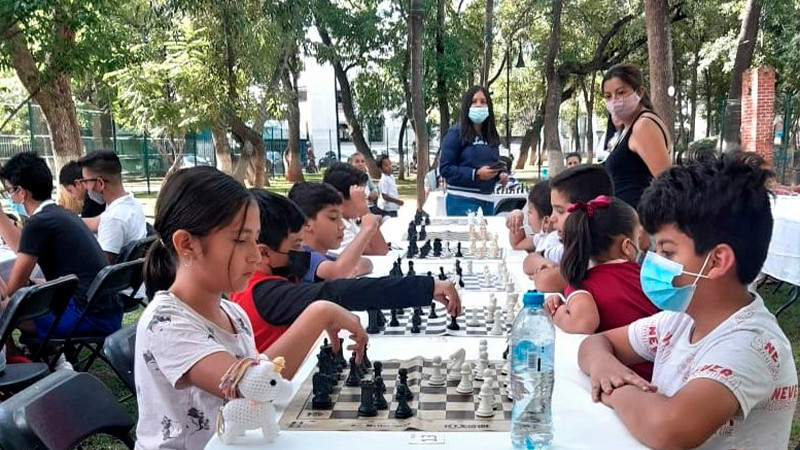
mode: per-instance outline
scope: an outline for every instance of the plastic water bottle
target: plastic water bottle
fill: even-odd
[[[511,414],[511,437],[514,447],[520,449],[549,449],[552,437],[551,400],[554,377],[554,347],[555,333],[553,325],[543,308],[544,296],[539,292],[529,291],[523,295],[523,308],[519,313],[513,325],[511,333],[511,377],[510,390],[514,403]]]

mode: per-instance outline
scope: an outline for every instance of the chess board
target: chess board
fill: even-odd
[[[403,315],[397,315],[398,326],[390,326],[391,311],[387,310],[383,311],[387,322],[376,335],[387,336],[428,336],[432,335],[489,337],[506,338],[511,327],[506,324],[506,311],[498,303],[498,308],[501,312],[501,322],[503,333],[499,335],[493,335],[489,332],[493,329],[493,323],[487,323],[488,314],[486,308],[481,306],[465,307],[464,313],[456,319],[460,330],[451,330],[446,327],[450,322],[450,318],[447,314],[445,306],[435,302],[436,318],[430,318],[430,307],[422,308],[423,315],[419,333],[411,333],[412,326],[411,319],[413,315],[413,308],[405,308]],[[472,319],[473,313],[479,325],[474,327],[466,324]],[[498,302],[502,302],[506,299],[498,297]]]
[[[419,247],[427,240],[441,239],[444,242],[452,241],[451,248],[457,241],[469,242],[469,234],[468,230],[452,231],[454,230],[430,231],[426,231],[426,236],[425,240],[417,240]],[[403,241],[408,241],[408,235],[406,231],[403,237]],[[477,241],[477,232],[475,236]]]
[[[386,398],[390,408],[380,411],[376,417],[358,417],[357,411],[360,404],[360,387],[348,387],[344,385],[348,370],[342,372],[331,396],[334,405],[327,409],[312,409],[313,392],[312,374],[305,380],[283,414],[279,426],[285,430],[318,431],[396,431],[414,430],[434,432],[453,431],[509,431],[513,401],[509,400],[503,381],[506,377],[500,374],[504,361],[489,361],[497,376],[494,392],[501,405],[493,417],[483,418],[475,415],[479,402],[478,395],[483,381],[474,381],[473,394],[461,394],[455,391],[460,381],[447,381],[445,386],[437,387],[429,386],[427,381],[433,371],[432,360],[417,357],[409,360],[394,360],[382,361],[383,369],[382,376],[386,386]],[[398,370],[402,367],[408,368],[408,385],[414,397],[409,403],[413,413],[412,417],[405,419],[394,419],[397,402],[394,395]],[[442,362],[442,374],[446,375],[446,355]],[[372,379],[373,374],[371,369],[363,379]]]
[[[507,250],[503,248],[498,248],[497,257],[492,257],[492,253],[488,243],[487,244],[486,252],[483,258],[479,257],[480,245],[476,243],[476,252],[471,252],[468,242],[462,243],[462,257],[457,258],[455,255],[456,249],[456,243],[452,241],[450,245],[452,254],[448,255],[444,250],[441,257],[434,257],[432,251],[424,258],[421,259],[418,252],[412,260],[416,262],[429,260],[433,261],[444,260],[455,260],[455,259],[480,261],[481,260],[488,260],[497,261],[505,259]],[[407,249],[408,245],[404,243],[405,247],[401,248],[403,252],[403,257],[405,258],[407,254]],[[419,241],[418,246],[423,246]],[[442,246],[446,246],[444,242]]]

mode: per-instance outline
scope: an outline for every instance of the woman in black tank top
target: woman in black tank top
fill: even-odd
[[[641,73],[637,67],[629,64],[620,64],[611,67],[604,75],[602,85],[606,106],[612,121],[623,124],[622,135],[604,163],[606,170],[613,182],[616,196],[636,208],[643,191],[649,186],[652,179],[670,166],[670,153],[672,145],[668,134],[661,120],[653,111],[652,104],[644,87]]]

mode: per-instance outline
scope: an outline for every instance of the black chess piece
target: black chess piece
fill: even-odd
[[[392,264],[392,268],[389,272],[389,276],[395,277],[397,276],[398,268],[398,264],[395,260]]]
[[[402,386],[406,388],[405,399],[410,402],[413,398],[413,395],[408,385],[408,368],[400,368],[398,371],[398,386]],[[396,393],[399,401],[399,393]]]
[[[386,318],[382,310],[378,309],[377,312],[377,322],[379,327],[384,327],[386,324]]]
[[[413,261],[408,261],[408,265],[407,276],[415,276],[416,274],[415,270],[414,269],[414,265]]]
[[[462,276],[460,274],[458,280],[459,287],[463,288],[465,287],[465,283]]]
[[[403,277],[404,275],[402,269],[402,260],[399,256],[396,262],[397,266],[397,272],[396,272],[398,277]]]
[[[382,362],[380,361],[376,361],[373,364],[374,377],[382,377]],[[382,391],[385,392],[385,391],[386,390]]]
[[[433,256],[436,257],[441,257],[442,255],[442,243],[441,239],[437,238],[434,239],[433,250]]]
[[[345,385],[349,387],[357,387],[360,385],[361,379],[359,372],[359,369],[355,361],[355,357],[350,357],[349,373],[345,381]]]
[[[410,330],[411,333],[416,334],[420,333],[421,331],[420,326],[422,322],[421,315],[420,317],[419,312],[416,308],[413,315],[411,319],[412,326]]]
[[[434,319],[438,318],[437,314],[436,313],[436,307],[435,303],[432,302],[430,305],[429,319]]]
[[[457,317],[455,316],[451,316],[450,319],[451,319],[450,324],[447,325],[447,329],[451,330],[456,331],[460,330],[460,326],[457,322]]]
[[[461,242],[458,242],[457,245],[457,251],[455,255],[456,258],[462,258],[463,256],[461,246]]]
[[[369,309],[368,312],[368,325],[366,328],[366,332],[370,334],[375,334],[380,332],[380,328],[378,316],[383,314],[379,310],[375,309]]]
[[[397,315],[397,310],[392,308],[391,313],[391,317],[389,322],[389,326],[391,327],[395,327],[399,326],[399,323]]]
[[[418,226],[419,225],[422,223],[422,217],[419,211],[418,210],[415,214],[413,223]]]
[[[332,407],[332,401],[330,395],[331,389],[329,388],[331,384],[330,377],[320,372],[314,374],[312,381],[313,388],[312,409],[326,409]]]
[[[429,225],[431,224],[430,217],[429,215],[425,214],[425,221],[424,219],[425,225]]]
[[[425,240],[427,237],[427,232],[424,224],[422,224],[419,233],[419,240]]]
[[[406,419],[412,416],[413,412],[408,404],[408,400],[406,398],[405,392],[411,392],[407,387],[400,385],[402,386],[398,386],[398,405],[395,411],[395,418],[400,419]]]
[[[374,376],[375,391],[374,389],[375,408],[378,410],[386,410],[389,406],[384,394],[385,394],[386,390],[385,383],[383,380],[382,376]]]
[[[409,240],[409,245],[408,245],[406,257],[410,259],[415,257],[419,251],[415,240]]]
[[[361,387],[361,401],[358,410],[358,417],[375,417],[378,413],[375,403],[375,386],[373,380],[363,380],[360,385]]]
[[[428,277],[433,278],[433,275],[431,271],[428,271],[427,274]]]
[[[362,362],[361,366],[367,370],[372,369],[373,365],[371,361],[369,360],[367,352],[368,347],[365,347],[364,352],[362,358]]]
[[[510,350],[510,346],[508,344],[505,350],[502,354],[502,357],[505,361],[507,358]]]
[[[444,269],[441,265],[440,267],[440,272],[438,275],[439,280],[446,281],[447,279]]]
[[[337,361],[340,367],[339,373],[340,372],[341,372],[348,366],[348,362],[346,358],[345,360],[344,353],[344,347],[343,342],[344,344],[344,338],[339,338],[339,348],[337,356]]]
[[[356,364],[356,368],[359,379],[363,379],[367,371],[363,366],[363,358],[361,364],[357,363]],[[351,360],[356,361],[356,353],[354,350],[351,355]]]
[[[420,249],[420,258],[426,258],[430,252],[432,247],[431,246],[430,240],[427,240]]]

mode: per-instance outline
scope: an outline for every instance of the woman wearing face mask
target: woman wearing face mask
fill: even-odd
[[[548,297],[544,308],[552,317],[554,324],[568,333],[591,334],[627,325],[638,319],[656,314],[658,310],[643,292],[640,282],[640,266],[637,262],[640,252],[637,242],[642,231],[636,211],[620,199],[604,196],[600,196],[589,202],[572,204],[568,208],[570,214],[566,220],[563,233],[564,253],[561,261],[560,270],[567,284],[565,296],[555,295]],[[648,381],[652,374],[652,363],[645,363],[630,368]]]
[[[603,76],[602,87],[607,109],[615,126],[622,124],[622,132],[615,145],[610,148],[610,153],[605,163],[605,167],[615,187],[615,195],[636,209],[643,191],[648,187],[653,179],[670,166],[670,154],[672,143],[665,126],[661,120],[655,113],[649,97],[643,85],[643,79],[639,68],[629,64],[618,64],[610,68]]]
[[[507,182],[508,173],[504,165],[499,163],[499,135],[496,128],[492,103],[487,90],[480,86],[474,86],[466,92],[463,99],[459,124],[448,131],[443,140],[440,164],[440,173],[447,182],[446,209],[448,216],[464,216],[470,211],[475,211],[480,207],[485,215],[494,215],[494,204],[491,197],[496,181]]]

